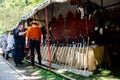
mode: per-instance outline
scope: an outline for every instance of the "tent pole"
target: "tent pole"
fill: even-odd
[[[101,0],[101,8],[103,8],[103,0]]]
[[[50,71],[52,68],[51,58],[50,47],[49,32],[48,25],[48,8],[46,6],[45,11],[46,23],[47,36],[48,46],[48,54],[49,66]]]

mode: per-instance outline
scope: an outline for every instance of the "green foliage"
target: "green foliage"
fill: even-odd
[[[45,80],[68,80],[66,78],[62,77],[59,75],[47,70],[42,69],[40,70],[39,71],[39,76],[42,76],[42,79]]]
[[[4,2],[4,0],[0,0],[0,3]]]
[[[25,5],[25,1],[23,0],[13,0],[11,4],[9,5],[13,8],[15,8],[19,6],[20,7],[24,7]]]
[[[40,4],[40,3],[44,1],[45,0],[28,0],[27,4],[26,1],[27,0],[0,0],[0,34],[7,30],[9,30],[15,26],[20,20],[21,18],[29,12],[35,7]]]

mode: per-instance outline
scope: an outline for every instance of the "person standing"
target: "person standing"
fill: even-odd
[[[9,31],[7,31],[1,36],[2,44],[2,53],[3,51],[2,56],[5,57],[5,55],[7,44],[7,39]]]
[[[6,56],[6,60],[8,60],[9,57],[10,59],[9,54],[11,52],[13,52],[14,48],[13,46],[14,44],[13,31],[9,31],[7,41],[6,54],[5,58]]]
[[[35,57],[34,52],[35,48],[38,56],[39,65],[41,65],[41,57],[40,48],[41,40],[42,32],[38,22],[37,21],[33,21],[32,23],[31,21],[31,27],[29,27],[26,33],[26,47],[29,47],[31,51],[30,56],[31,54],[31,62],[34,69],[34,58]]]
[[[25,38],[25,33],[27,32],[24,31],[24,27],[21,23],[17,28],[18,29],[14,30],[14,42],[15,40],[14,47],[15,47],[13,56],[15,64],[17,65],[15,66],[20,66],[18,65],[23,64],[22,61],[24,58],[24,52]]]

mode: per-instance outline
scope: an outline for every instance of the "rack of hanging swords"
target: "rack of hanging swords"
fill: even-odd
[[[91,74],[90,72],[84,73],[87,71],[88,65],[88,52],[89,44],[88,46],[89,42],[89,36],[87,42],[84,41],[84,38],[82,43],[74,43],[74,42],[71,44],[65,44],[61,43],[57,44],[51,44],[50,48],[51,52],[52,68],[62,69],[68,71],[70,71],[74,73],[80,74],[87,75],[87,76]],[[49,66],[48,63],[48,59],[47,55],[48,57],[47,49],[47,47],[48,49],[47,44],[44,44],[41,48],[42,57],[43,63],[44,64],[48,66]]]
[[[82,19],[80,17],[82,16],[77,13],[73,14],[72,12],[68,12],[66,19],[65,21],[62,15],[59,15],[59,17],[57,21],[56,18],[53,18],[51,26],[52,42],[50,45],[52,68],[54,68],[61,69],[66,71],[70,71],[76,74],[81,74],[87,76],[91,75],[92,73],[88,71],[88,63],[89,57],[88,59],[89,51],[89,44],[90,38],[88,34],[90,34],[90,31],[93,29],[94,25],[94,20],[89,20],[88,17],[86,17]],[[48,55],[48,44],[46,43],[41,46],[41,52],[43,64],[49,66]],[[66,25],[63,24],[65,23]],[[89,25],[89,29],[88,27]]]
[[[95,22],[94,19],[90,18],[90,15],[86,15],[85,13],[87,13],[84,7],[85,6],[77,6],[77,12],[74,13],[70,11],[66,14],[66,17],[63,17],[63,16],[61,13],[58,17],[58,18],[53,17],[51,23],[51,29],[50,31],[52,36],[51,40],[50,49],[51,56],[52,68],[54,68],[61,69],[66,71],[70,71],[76,74],[81,74],[87,76],[91,75],[92,73],[88,71],[88,67],[89,67],[88,63],[89,59],[89,46],[91,33],[95,26]],[[46,41],[41,47],[42,63],[47,66],[49,66],[48,53],[48,45]]]

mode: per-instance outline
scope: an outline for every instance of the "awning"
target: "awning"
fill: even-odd
[[[45,20],[45,13],[44,8],[48,6],[49,22],[51,18],[52,17],[54,17],[52,16],[56,17],[60,14],[65,15],[67,11],[70,11],[75,12],[76,11],[75,8],[77,6],[70,5],[69,1],[71,0],[45,0],[44,2],[39,5],[26,15],[22,18],[22,20],[26,20],[31,17],[38,18],[42,20]],[[105,9],[109,8],[113,8],[120,7],[120,1],[118,0],[85,0],[92,3],[102,8],[107,8]]]
[[[41,12],[41,16],[42,14],[45,15],[44,11],[42,9],[43,9],[49,5],[53,3],[61,3],[69,1],[67,0],[45,0],[44,2],[39,5],[26,15],[21,19],[24,20],[25,20],[29,18],[39,11],[40,10],[42,10]]]

